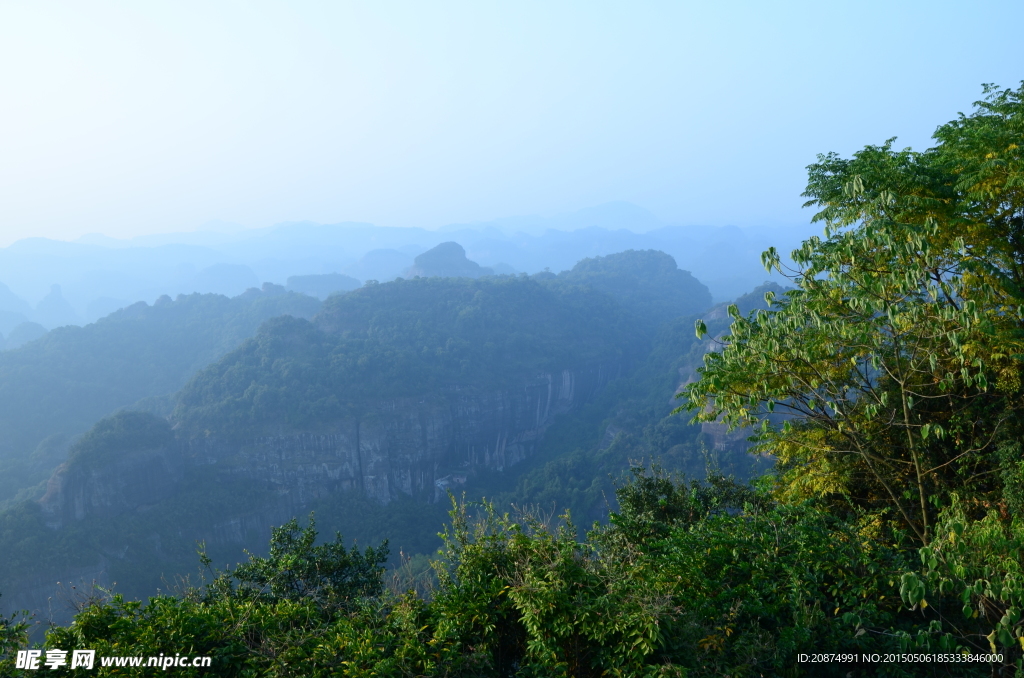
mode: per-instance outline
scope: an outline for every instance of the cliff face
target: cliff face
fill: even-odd
[[[296,510],[331,493],[357,490],[384,504],[403,494],[425,501],[436,501],[448,484],[461,482],[479,468],[501,471],[531,456],[557,415],[571,411],[589,398],[619,371],[614,366],[596,366],[592,369],[538,375],[514,391],[476,392],[454,389],[442,395],[382,401],[367,406],[362,414],[323,424],[318,430],[232,442],[212,438],[178,441],[158,449],[122,450],[103,466],[63,465],[51,477],[46,494],[39,502],[48,525],[53,529],[88,518],[108,518],[125,513],[146,511],[176,494],[188,469],[215,475],[226,481],[252,481],[273,490],[282,502]]]
[[[57,468],[49,480],[46,493],[39,501],[47,525],[54,529],[90,517],[103,519],[134,511],[143,511],[174,495],[178,490],[184,474],[183,457],[171,446],[158,449],[128,450],[107,465],[94,468],[66,463]]]
[[[501,471],[531,456],[555,417],[571,410],[588,399],[617,372],[612,367],[600,366],[586,371],[539,375],[514,391],[476,393],[454,390],[444,395],[382,401],[362,414],[331,423],[329,429],[294,435],[264,437],[232,445],[209,439],[188,444],[188,456],[206,462],[223,473],[268,483],[298,507],[331,492],[360,490],[383,504],[403,493],[427,501],[437,500],[449,475],[465,476],[480,468]]]

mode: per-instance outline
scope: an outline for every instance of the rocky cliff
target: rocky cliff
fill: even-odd
[[[555,417],[584,403],[620,371],[614,366],[598,366],[585,370],[536,375],[514,391],[468,392],[460,389],[418,398],[379,401],[360,415],[322,423],[314,430],[286,435],[258,437],[242,441],[213,438],[175,440],[157,449],[118,449],[104,465],[64,464],[51,476],[45,496],[38,501],[48,525],[54,529],[88,518],[109,518],[126,512],[144,512],[176,494],[189,468],[230,481],[242,480],[264,485],[296,511],[330,493],[358,491],[383,504],[404,494],[424,501],[436,501],[444,479],[453,474],[466,477],[481,469],[502,471],[530,457]]]
[[[211,472],[267,484],[296,508],[333,492],[359,491],[384,504],[404,494],[425,501],[436,501],[448,475],[470,475],[480,469],[502,471],[531,456],[554,417],[570,411],[593,396],[598,389],[620,373],[617,366],[606,365],[583,370],[537,375],[515,390],[482,392],[471,389],[453,389],[446,393],[380,401],[359,416],[349,416],[320,425],[316,430],[295,434],[260,437],[237,442],[208,438],[184,442],[186,456],[197,464],[208,464]]]
[[[93,467],[65,463],[58,467],[49,480],[46,493],[38,502],[49,528],[58,529],[65,525],[88,518],[107,519],[132,511],[144,511],[173,496],[179,488],[185,472],[185,460],[175,444],[156,449],[126,449],[107,464]]]

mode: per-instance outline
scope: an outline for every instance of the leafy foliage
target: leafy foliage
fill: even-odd
[[[609,516],[611,524],[636,544],[650,544],[666,538],[674,526],[696,524],[724,511],[742,509],[745,504],[759,500],[749,488],[738,486],[726,477],[712,472],[705,483],[675,481],[655,465],[653,473],[648,474],[643,467],[632,467],[632,480],[616,493],[620,511]]]
[[[386,542],[377,548],[369,547],[361,554],[355,547],[347,552],[341,534],[337,532],[335,542],[314,546],[317,535],[312,514],[308,526],[301,531],[295,518],[283,526],[272,529],[269,555],[265,557],[251,555],[248,562],[221,576],[211,587],[212,595],[225,594],[260,600],[265,602],[310,599],[323,607],[343,607],[359,597],[377,596],[381,591],[382,564],[387,560],[388,550]],[[201,559],[208,566],[211,561],[204,553]]]
[[[10,664],[12,658],[27,642],[27,635],[28,625],[25,619],[18,620],[17,613],[10,617],[0,616],[0,668]]]
[[[435,564],[439,581],[430,600],[380,587],[381,549],[347,551],[339,539],[316,547],[313,524],[301,531],[294,521],[275,531],[269,555],[217,574],[204,588],[150,598],[146,605],[119,597],[88,601],[70,626],[50,629],[45,647],[96,649],[99,655],[176,653],[212,656],[217,676],[644,676],[781,675],[795,666],[798,652],[883,652],[918,647],[937,636],[932,621],[918,617],[901,599],[894,574],[912,565],[897,549],[861,540],[855,528],[811,504],[780,506],[763,492],[718,478],[706,487],[677,482],[660,473],[639,471],[619,490],[621,507],[612,523],[580,537],[568,514],[553,523],[528,512],[516,518],[498,514],[491,505],[454,502],[442,552]],[[820,675],[846,675],[850,665],[835,664]],[[988,667],[966,666],[962,675],[987,675]],[[905,675],[899,665],[890,665],[888,675]],[[114,675],[109,667],[89,675]]]
[[[688,406],[701,420],[756,427],[761,450],[771,450],[782,463],[780,491],[786,497],[832,496],[889,516],[890,527],[908,531],[924,544],[931,540],[936,513],[954,491],[995,500],[1000,490],[993,468],[998,441],[1019,434],[1022,315],[1016,293],[1022,255],[1012,234],[1024,210],[1018,187],[1024,88],[1015,92],[991,90],[974,114],[939,128],[936,147],[925,152],[894,151],[890,143],[868,147],[849,160],[827,154],[809,168],[808,204],[822,208],[815,218],[826,223],[826,239],[810,238],[792,257],[800,268],[789,275],[797,287],[780,298],[769,295],[771,310],[744,316],[732,308],[734,322],[720,352],[707,354],[701,379],[687,389]],[[785,273],[774,250],[765,254],[766,265]]]

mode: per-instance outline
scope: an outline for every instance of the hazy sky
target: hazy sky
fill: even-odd
[[[27,235],[69,238],[96,231],[117,237],[198,227],[213,219],[260,227],[285,220],[366,221],[383,225],[432,226],[522,214],[553,214],[615,200],[633,201],[671,223],[721,225],[797,224],[808,221],[799,196],[815,153],[834,150],[845,154],[896,135],[902,145],[924,148],[935,126],[970,108],[985,81],[1014,87],[1024,76],[1024,53],[1014,32],[1024,19],[1022,2],[822,2],[559,2],[407,2],[187,2],[0,2],[0,246]]]

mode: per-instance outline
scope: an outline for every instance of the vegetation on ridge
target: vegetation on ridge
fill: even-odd
[[[579,287],[558,291],[528,278],[422,278],[365,286],[346,295],[329,298],[313,323],[285,318],[271,320],[252,340],[196,376],[181,393],[174,417],[186,430],[224,435],[257,435],[259,431],[306,430],[350,416],[375,401],[416,396],[441,396],[455,388],[492,391],[513,388],[541,374],[604,364],[612,368],[625,365],[648,338],[631,328],[628,316],[608,296]]]

